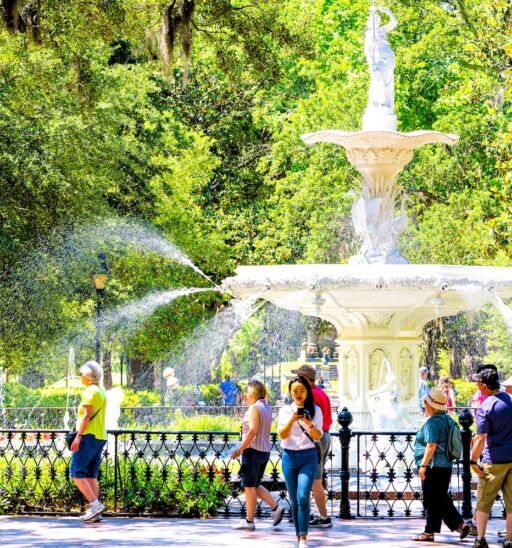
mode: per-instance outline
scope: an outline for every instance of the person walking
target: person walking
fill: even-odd
[[[419,370],[419,375],[418,398],[418,404],[420,409],[423,414],[425,414],[425,408],[423,402],[425,396],[429,393],[429,388],[426,380],[428,377],[428,367],[421,367]]]
[[[99,488],[97,478],[100,465],[102,452],[107,440],[107,433],[105,423],[107,398],[101,383],[103,373],[99,364],[94,361],[89,361],[80,368],[81,383],[85,386],[78,409],[78,415],[76,427],[77,435],[70,447],[72,454],[70,469],[70,475],[79,490],[89,503],[89,508],[80,519],[85,522],[98,521],[106,508],[99,500]]]
[[[331,403],[329,397],[320,387],[316,385],[316,369],[310,365],[305,364],[298,367],[297,374],[306,378],[310,384],[315,404],[321,409],[323,420],[322,426],[323,434],[320,440],[321,456],[316,475],[312,488],[313,497],[320,516],[311,516],[309,527],[316,528],[328,528],[333,526],[331,519],[327,513],[327,499],[323,484],[323,480],[325,465],[330,452],[331,446],[330,428],[332,424],[332,418]]]
[[[478,383],[478,389],[486,397],[476,411],[476,435],[473,441],[470,463],[472,471],[479,477],[477,495],[476,514],[477,536],[474,542],[474,548],[487,548],[488,544],[485,538],[486,529],[490,513],[498,492],[502,491],[506,514],[505,548],[512,548],[512,400],[506,392],[500,391],[499,375],[494,366],[483,370],[471,378]],[[481,458],[481,464],[477,463]]]
[[[282,457],[282,467],[290,501],[298,548],[307,548],[307,538],[310,514],[310,496],[313,482],[316,476],[318,465],[318,459],[315,441],[320,440],[323,434],[323,419],[321,409],[315,405],[312,391],[308,380],[302,376],[296,376],[289,383],[288,390],[292,400],[291,404],[283,406],[280,410],[278,420],[278,433],[280,437],[283,450]]]
[[[422,541],[432,542],[436,533],[441,532],[441,525],[443,521],[451,531],[458,531],[461,541],[470,533],[470,526],[464,522],[462,517],[455,507],[449,492],[453,463],[448,457],[446,451],[450,430],[450,426],[454,421],[447,413],[447,397],[444,391],[437,389],[432,389],[425,397],[423,401],[426,412],[427,419],[417,434],[414,452],[415,463],[418,467],[418,472],[421,482],[423,494],[423,501],[426,517],[426,523],[424,531],[413,537],[413,541]]]
[[[235,382],[231,380],[230,376],[226,375],[223,382],[219,385],[219,389],[222,395],[222,405],[228,406],[232,406],[236,405],[236,396],[238,388]]]
[[[255,531],[254,517],[258,498],[267,503],[272,510],[273,525],[277,526],[283,518],[284,508],[274,501],[268,490],[261,485],[266,466],[269,460],[271,451],[270,432],[272,421],[272,410],[267,400],[267,391],[265,385],[257,380],[250,380],[247,384],[244,391],[245,400],[249,406],[242,421],[242,441],[240,447],[231,454],[232,459],[242,455],[242,463],[240,471],[241,486],[245,489],[246,503],[246,517],[233,526],[234,529]]]

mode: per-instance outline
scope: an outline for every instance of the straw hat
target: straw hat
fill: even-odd
[[[447,396],[444,391],[439,390],[433,387],[425,397],[423,401],[430,406],[435,409],[441,411],[447,411]]]

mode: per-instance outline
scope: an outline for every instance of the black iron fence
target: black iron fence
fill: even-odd
[[[238,477],[240,462],[229,456],[240,437],[240,432],[223,432],[116,430],[109,433],[99,477],[102,500],[107,504],[110,514],[168,516],[244,515],[245,501]],[[338,415],[339,431],[332,433],[333,442],[325,473],[329,512],[333,517],[347,518],[363,516],[421,517],[423,513],[420,484],[413,459],[415,432],[367,432],[351,430],[352,415],[345,409]],[[69,476],[70,454],[64,444],[64,430],[20,429],[0,429],[0,513],[31,513],[75,514],[84,510],[84,503]],[[472,415],[464,410],[459,418],[463,434],[463,457],[454,467],[452,494],[464,518],[471,518],[474,500],[469,463]],[[264,484],[285,507],[289,507],[281,466],[281,452],[276,433],[272,437],[271,457],[264,478]],[[258,515],[269,513],[269,507],[258,506]]]

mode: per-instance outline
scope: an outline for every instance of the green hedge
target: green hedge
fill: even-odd
[[[134,514],[161,514],[204,518],[215,514],[231,491],[230,485],[225,482],[221,474],[207,469],[195,468],[189,464],[172,463],[167,465],[156,464],[140,461],[130,462],[121,460],[120,468],[125,472],[118,488],[118,511]],[[29,458],[21,460],[0,458],[0,514],[15,514],[40,511],[67,512],[82,511],[83,506],[80,494],[71,480],[66,478],[70,458],[46,455],[36,461]],[[103,462],[99,478],[100,489],[102,502],[110,509],[114,504],[114,479],[113,460]]]

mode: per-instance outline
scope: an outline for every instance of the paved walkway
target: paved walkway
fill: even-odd
[[[75,518],[61,517],[57,518],[37,517],[0,516],[0,547],[5,548],[46,548],[153,547],[157,546],[176,547],[247,547],[295,548],[296,544],[291,524],[283,522],[279,527],[273,529],[268,519],[259,520],[256,532],[239,532],[232,529],[235,519],[214,518],[206,520],[175,519],[106,518],[101,523],[83,524]],[[423,529],[424,520],[410,519],[360,519],[348,521],[335,520],[334,528],[323,530],[314,529],[310,531],[309,542],[310,548],[331,547],[364,547],[374,544],[382,548],[410,548],[414,546],[444,547],[461,546],[472,547],[473,541],[470,537],[461,543],[457,534],[446,531],[436,536],[436,543],[413,543],[409,537]],[[489,525],[487,537],[490,546],[502,546],[497,544],[497,530],[504,527],[504,520],[492,519]]]

